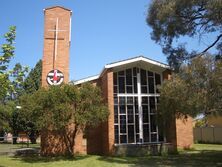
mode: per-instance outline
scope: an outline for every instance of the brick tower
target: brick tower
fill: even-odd
[[[55,7],[46,8],[44,11],[44,45],[42,67],[42,86],[53,85],[58,85],[65,81],[65,83],[69,82],[69,54],[71,38],[71,19],[72,11],[68,9],[58,6],[53,6]]]

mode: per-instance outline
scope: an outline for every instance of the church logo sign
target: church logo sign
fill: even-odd
[[[51,70],[48,74],[47,77],[47,81],[49,85],[60,85],[63,81],[64,80],[64,76],[62,72],[56,69],[55,70]]]

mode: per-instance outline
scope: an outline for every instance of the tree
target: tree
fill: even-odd
[[[22,94],[23,88],[23,82],[25,77],[25,73],[28,71],[28,67],[23,67],[18,62],[12,70],[7,69],[11,60],[14,56],[15,47],[14,46],[16,34],[16,28],[15,26],[11,26],[9,30],[9,32],[4,35],[6,42],[6,43],[1,45],[1,51],[2,55],[0,55],[0,127],[1,125],[0,130],[9,132],[9,131],[13,133],[13,135],[17,136],[19,130],[21,130],[21,126],[19,118],[19,112],[16,108],[17,102],[17,98]]]
[[[186,64],[181,67],[179,73],[173,75],[171,80],[165,81],[160,88],[160,98],[159,113],[164,116],[165,121],[173,115],[174,115],[178,118],[187,118],[188,116],[195,117],[199,114],[205,114],[203,115],[212,114],[222,114],[222,68],[222,61],[215,61],[214,56],[203,56],[201,57],[197,57],[192,60],[190,64]]]
[[[10,72],[6,70],[8,70],[8,65],[11,59],[14,55],[15,48],[13,44],[16,36],[16,28],[15,26],[11,26],[9,32],[4,35],[6,42],[6,43],[1,45],[1,51],[2,55],[0,55],[0,103],[2,103],[7,95],[8,91],[10,88],[10,83],[9,76]]]
[[[31,95],[21,97],[20,102],[22,107],[22,111],[24,115],[29,115],[29,118],[33,118],[34,122],[40,131],[42,129],[52,131],[54,130],[61,131],[66,145],[68,150],[67,151],[68,155],[74,155],[74,150],[75,140],[76,134],[80,131],[84,130],[85,126],[95,126],[102,122],[106,120],[108,116],[108,111],[107,107],[103,102],[100,89],[92,85],[88,84],[78,87],[68,84],[60,86],[51,86],[48,88],[42,88]]]
[[[152,29],[151,35],[153,40],[161,45],[163,50],[163,53],[167,55],[168,63],[177,70],[179,70],[180,65],[185,61],[189,60],[194,57],[207,53],[210,49],[214,48],[218,52],[215,54],[219,57],[222,57],[222,2],[218,0],[157,0],[153,0],[148,10],[147,23]],[[215,37],[213,41],[201,51],[195,50],[190,51],[186,48],[186,44],[177,41],[182,37],[199,38],[200,42],[205,36],[208,42],[210,37]]]
[[[42,65],[42,60],[39,60],[35,66],[30,72],[26,78],[24,82],[24,86],[23,86],[25,93],[32,93],[38,90],[39,88],[40,90],[41,85],[41,81]]]

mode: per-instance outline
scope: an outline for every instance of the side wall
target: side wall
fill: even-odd
[[[173,147],[178,148],[187,148],[192,147],[193,143],[193,120],[190,116],[187,120],[176,119],[174,118],[169,124],[166,131],[167,134],[166,135],[167,142],[168,142],[172,143]],[[171,79],[171,72],[168,70],[167,70],[163,72],[163,78],[164,80],[168,80]]]

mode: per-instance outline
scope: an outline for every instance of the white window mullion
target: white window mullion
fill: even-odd
[[[141,91],[141,82],[140,73],[141,72],[137,73],[137,87],[138,91],[137,89],[138,93],[138,106],[139,112],[138,110],[139,114],[139,139],[142,144],[143,142],[143,119],[142,110],[142,106]]]

